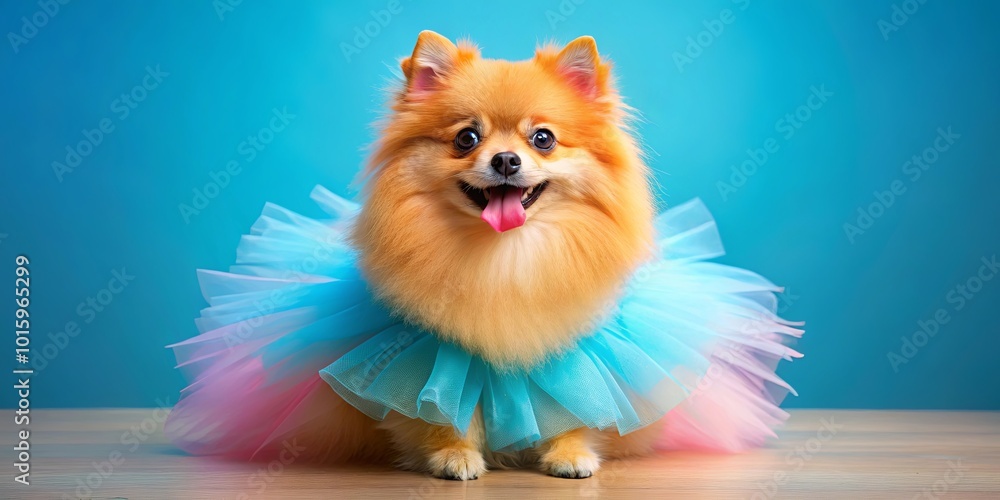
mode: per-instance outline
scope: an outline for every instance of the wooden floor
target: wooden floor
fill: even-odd
[[[15,483],[12,466],[6,465],[0,489],[0,498],[180,498],[285,499],[308,498],[637,498],[647,500],[663,498],[1000,498],[1000,413],[968,412],[891,412],[824,410],[795,411],[773,447],[738,456],[674,453],[637,460],[607,463],[595,477],[581,480],[555,479],[533,471],[494,471],[473,482],[446,481],[386,468],[319,469],[293,463],[252,464],[223,462],[180,454],[166,442],[160,429],[163,415],[152,410],[32,410],[30,487]],[[6,463],[11,462],[16,430],[10,417],[0,422],[0,440]]]

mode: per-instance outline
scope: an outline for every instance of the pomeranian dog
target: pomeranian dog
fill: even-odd
[[[394,95],[365,175],[365,196],[360,208],[320,188],[313,196],[334,220],[316,221],[269,204],[241,245],[230,273],[205,271],[198,275],[210,305],[199,320],[200,335],[172,346],[181,366],[195,377],[165,423],[165,432],[187,452],[253,459],[285,456],[293,450],[297,459],[330,462],[393,458],[401,467],[448,479],[473,480],[490,468],[536,466],[555,477],[582,478],[594,475],[603,459],[645,454],[657,449],[737,451],[759,446],[788,415],[778,407],[780,395],[792,388],[773,373],[778,361],[802,356],[784,342],[803,333],[775,315],[777,287],[751,272],[702,261],[722,252],[708,209],[697,203],[680,205],[655,224],[647,168],[628,126],[629,114],[591,37],[581,37],[561,48],[544,46],[529,61],[484,60],[476,48],[425,30],[401,66],[406,83]],[[432,348],[407,357],[399,344],[376,346],[387,326],[416,329]],[[461,424],[435,425],[440,416],[407,409],[442,397],[462,407]],[[450,354],[489,372],[490,386],[469,384]],[[529,397],[499,379],[537,384],[536,371],[545,372],[547,388]],[[632,287],[645,265],[659,269],[645,285]],[[677,242],[678,265],[657,266]],[[562,363],[578,355],[597,371]],[[325,271],[318,270],[318,250],[327,252]],[[611,404],[600,408],[599,384]],[[591,340],[607,355],[585,350]],[[611,374],[610,365],[633,367]],[[619,341],[635,350],[613,350]],[[522,435],[498,437],[510,428]],[[416,373],[432,363],[434,373]],[[368,391],[380,379],[380,394]],[[304,274],[302,260],[315,266]]]
[[[571,418],[533,422],[539,437],[533,449],[499,445],[496,430],[518,425],[512,407],[534,409],[502,384],[489,388],[489,401],[509,404],[502,410],[484,410],[487,398],[478,394],[468,429],[432,424],[388,403],[385,413],[354,408],[330,367],[354,362],[350,352],[363,351],[362,360],[389,363],[394,354],[351,336],[370,332],[331,312],[335,302],[346,311],[361,303],[387,306],[396,325],[409,325],[492,371],[490,377],[527,377],[533,370],[577,355],[590,360],[580,346],[602,331],[638,267],[662,257],[654,232],[654,211],[644,163],[628,127],[628,113],[614,87],[608,62],[601,59],[592,37],[581,37],[561,48],[543,47],[530,60],[517,62],[483,59],[475,47],[422,31],[411,56],[401,61],[406,85],[395,93],[366,171],[364,203],[341,225],[311,220],[269,205],[247,238],[230,273],[207,271],[199,275],[209,305],[198,322],[203,334],[173,346],[181,367],[197,374],[165,425],[166,432],[187,452],[245,458],[283,457],[294,448],[297,459],[330,462],[394,458],[401,467],[448,479],[473,480],[490,468],[535,467],[557,477],[582,478],[594,475],[603,459],[648,453],[661,448],[738,450],[759,444],[785,416],[766,392],[765,383],[787,387],[771,371],[779,358],[796,357],[776,336],[799,332],[764,314],[769,331],[745,330],[748,316],[762,312],[775,299],[763,278],[703,266],[690,269],[659,306],[681,304],[670,314],[639,310],[637,323],[679,316],[673,330],[693,330],[725,355],[719,360],[702,343],[675,344],[677,353],[720,368],[709,393],[695,397],[696,375],[685,366],[664,368],[643,351],[616,351],[608,364],[643,364],[644,373],[598,374],[583,386],[583,372],[559,372],[549,379],[563,395],[582,394],[607,380],[627,399],[613,378],[676,383],[676,392],[660,401],[654,389],[626,404],[636,424],[618,433],[623,417],[603,414],[587,423],[579,414],[597,407],[596,400],[577,401]],[[311,276],[289,263],[309,259],[314,240],[329,238],[352,268],[344,275]],[[382,384],[389,396],[424,400],[423,393],[400,396],[395,389],[420,378],[406,363]],[[276,292],[284,306],[260,311],[256,301]],[[323,209],[332,214],[351,204],[338,198]],[[381,366],[368,365],[360,379],[377,378]],[[687,328],[694,309],[706,327]],[[437,387],[449,387],[451,371],[443,370]],[[352,290],[358,299],[332,295],[331,290]],[[688,286],[705,283],[702,274],[714,284],[689,293]],[[646,337],[659,336],[658,326],[640,329]],[[435,364],[444,357],[439,350],[426,361]],[[659,297],[666,282],[651,287]],[[548,425],[544,439],[537,426]]]
[[[435,32],[421,32],[411,56],[401,61],[406,86],[395,97],[371,159],[366,198],[352,235],[364,273],[379,297],[404,313],[407,318],[500,368],[526,368],[565,349],[593,328],[594,317],[605,310],[632,271],[651,254],[654,212],[644,162],[627,126],[628,113],[613,85],[609,63],[601,59],[593,37],[580,37],[563,48],[541,47],[531,60],[515,62],[482,58],[475,46],[464,42],[457,45]],[[389,438],[403,468],[428,471],[439,478],[475,479],[489,468],[535,465],[553,476],[577,478],[592,476],[603,457],[649,452],[651,427],[628,435],[578,428],[529,451],[502,454],[489,452],[478,416],[466,434],[395,414],[377,425]]]

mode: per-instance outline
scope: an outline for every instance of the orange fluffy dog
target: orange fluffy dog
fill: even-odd
[[[434,32],[421,32],[412,56],[401,61],[407,85],[395,98],[372,159],[367,197],[353,234],[364,272],[378,295],[414,323],[435,332],[498,367],[524,368],[561,351],[590,330],[630,273],[650,254],[653,210],[643,162],[626,125],[626,111],[614,89],[608,63],[601,60],[592,37],[580,37],[561,50],[543,47],[530,60],[517,62],[483,59],[471,44],[455,44]],[[476,417],[465,437],[452,429],[394,415],[377,424],[388,436],[404,467],[426,471],[443,478],[473,479],[490,467],[539,463],[543,471],[562,477],[589,477],[598,467],[600,457],[647,451],[646,429],[626,436],[581,429],[558,436],[534,450],[513,454],[490,453],[483,436],[481,417]]]
[[[451,479],[475,479],[489,468],[533,466],[558,477],[580,478],[592,476],[603,459],[670,449],[737,451],[762,445],[787,415],[777,406],[784,391],[792,389],[772,371],[779,360],[802,356],[785,343],[803,332],[775,315],[777,287],[755,273],[705,261],[723,252],[706,206],[692,201],[665,212],[655,224],[646,168],[627,126],[627,114],[592,38],[581,37],[561,49],[546,46],[525,62],[483,60],[475,48],[423,31],[411,56],[401,61],[406,84],[395,95],[367,172],[366,196],[360,208],[319,187],[311,195],[332,219],[319,222],[270,203],[241,243],[231,272],[203,271],[198,275],[209,304],[199,319],[200,335],[172,346],[179,362],[194,378],[165,425],[165,432],[186,451],[245,459],[284,457],[293,449],[297,459],[344,461],[392,456],[403,467]]]

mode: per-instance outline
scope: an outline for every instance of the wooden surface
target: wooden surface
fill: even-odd
[[[166,442],[156,421],[163,421],[160,412],[140,410],[31,410],[31,486],[15,484],[12,466],[5,465],[0,498],[249,498],[522,498],[747,498],[1000,498],[1000,413],[972,412],[892,412],[825,410],[796,411],[772,447],[743,455],[667,454],[636,460],[606,463],[594,478],[579,480],[555,479],[533,471],[493,471],[471,482],[445,481],[389,468],[357,467],[322,469],[293,463],[253,464],[224,462],[181,454]],[[5,451],[4,463],[12,463],[15,432],[12,418],[4,417],[0,427],[0,445]]]

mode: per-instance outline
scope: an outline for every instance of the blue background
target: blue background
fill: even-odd
[[[15,254],[31,256],[34,358],[42,366],[32,382],[35,407],[151,406],[175,399],[183,382],[165,345],[196,334],[192,319],[202,306],[194,269],[225,269],[233,259],[235,246],[267,200],[317,216],[307,195],[316,183],[353,197],[348,186],[363,160],[398,57],[409,54],[420,29],[476,40],[486,57],[525,59],[539,42],[594,35],[603,54],[614,60],[622,93],[644,118],[639,126],[664,207],[700,196],[716,215],[729,253],[723,261],[756,270],[788,288],[783,314],[808,321],[808,335],[798,344],[806,357],[779,370],[800,392],[786,407],[1000,409],[999,320],[1000,279],[987,282],[961,310],[948,301],[950,290],[977,274],[981,261],[999,251],[1000,35],[997,30],[997,3],[928,1],[885,38],[878,21],[890,23],[895,1],[637,2],[507,1],[501,7],[484,2],[401,2],[398,14],[380,13],[390,2],[304,2],[289,6],[245,2],[219,15],[212,2],[72,2],[62,8],[24,44],[0,44],[0,274],[12,283]],[[58,179],[52,165],[106,117],[115,127],[77,168]],[[888,357],[941,307],[951,320],[904,364],[893,365]],[[242,170],[197,214],[184,218],[178,208],[235,159]],[[961,135],[915,182],[903,169],[904,162],[933,145],[939,126]],[[844,228],[896,181],[906,188],[863,233],[849,238]],[[296,116],[252,161],[240,144],[268,125],[275,107]],[[170,74],[123,118],[113,101],[143,82],[148,65]],[[122,268],[135,278],[99,314],[78,310]],[[808,103],[813,86],[833,93],[787,138],[779,120]],[[0,33],[21,32],[23,21],[41,10],[36,2],[3,3]],[[742,183],[731,170],[771,137],[779,148]],[[733,11],[719,35],[701,34],[702,50],[679,68],[676,59],[725,8]],[[0,358],[13,367],[13,336],[8,323]],[[61,347],[54,340],[71,320],[82,330]],[[373,35],[348,57],[343,50],[367,27]],[[12,319],[14,306],[6,300],[0,314]],[[13,391],[2,391],[6,407],[14,404]]]

